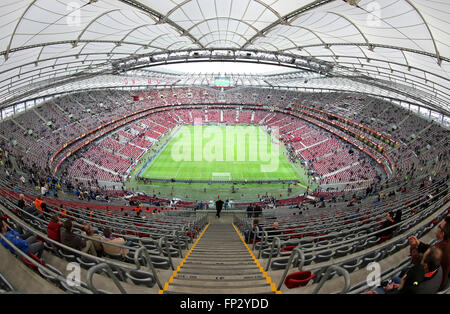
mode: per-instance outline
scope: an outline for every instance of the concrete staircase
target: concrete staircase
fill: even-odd
[[[180,269],[169,285],[166,293],[221,294],[231,293],[254,294],[266,294],[273,293],[267,279],[265,278],[244,244],[239,235],[231,223],[212,222],[208,227],[190,254],[185,260]]]

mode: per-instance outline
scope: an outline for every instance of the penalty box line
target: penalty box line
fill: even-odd
[[[171,136],[168,140],[156,153],[147,163],[141,170],[138,174],[138,177],[145,171],[156,158],[165,147],[170,143],[172,139],[182,128],[181,126],[175,133],[171,135]]]

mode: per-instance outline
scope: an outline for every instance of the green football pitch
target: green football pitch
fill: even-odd
[[[154,158],[148,162],[138,176],[151,179],[200,180],[214,181],[233,180],[237,181],[298,180],[302,183],[304,176],[300,175],[298,169],[285,158],[286,150],[283,145],[272,139],[270,135],[259,126],[212,126],[203,125],[199,126],[184,126],[180,128]]]

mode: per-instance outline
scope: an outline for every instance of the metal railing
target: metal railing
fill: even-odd
[[[160,289],[163,289],[163,285],[160,281],[155,268],[151,260],[151,258],[147,251],[145,247],[141,247],[141,248],[135,251],[134,259],[136,264],[136,269],[139,270],[141,266],[139,259],[142,256],[146,262],[157,284]]]
[[[281,287],[284,282],[285,279],[294,259],[298,254],[299,259],[299,263],[298,270],[301,271],[303,267],[305,259],[305,258],[304,254],[300,248],[294,248],[290,255],[288,262],[281,278],[280,279],[279,284],[278,282],[277,290],[280,290]]]
[[[276,243],[277,247],[276,255],[277,257],[280,252],[281,248],[281,241],[278,237],[274,237],[270,248],[269,256],[266,267],[265,266],[265,271],[268,271],[272,259],[275,246]],[[260,258],[260,256],[257,257]],[[261,249],[260,252],[261,254]]]
[[[313,294],[317,294],[319,291],[323,286],[328,279],[332,276],[332,272],[336,272],[336,274],[339,274],[343,276],[345,282],[344,286],[340,292],[337,292],[337,294],[343,294],[347,293],[350,288],[350,276],[348,272],[343,268],[339,266],[334,265],[330,265],[327,269],[325,273],[321,278],[319,282],[316,286],[312,293]]]
[[[94,274],[100,272],[105,272],[112,279],[114,283],[121,293],[121,294],[125,294],[127,293],[123,287],[120,283],[116,276],[113,272],[110,266],[106,263],[101,263],[94,266],[90,267],[87,273],[87,284],[90,290],[96,294],[101,293],[96,289],[93,284],[93,278]]]

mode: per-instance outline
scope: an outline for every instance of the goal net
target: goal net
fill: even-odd
[[[231,174],[229,173],[222,173],[216,172],[218,173],[212,173],[212,177],[211,180],[214,181],[231,181]]]

